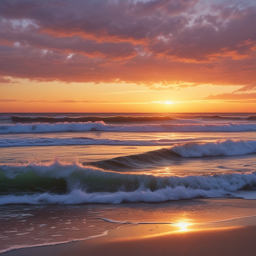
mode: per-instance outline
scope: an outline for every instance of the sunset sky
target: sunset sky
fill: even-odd
[[[0,0],[0,112],[256,112],[256,0],[215,0]]]

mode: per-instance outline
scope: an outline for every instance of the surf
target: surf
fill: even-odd
[[[96,203],[146,202],[161,202],[171,200],[189,199],[199,197],[217,197],[231,195],[242,189],[254,189],[256,182],[256,173],[254,172],[205,175],[174,176],[170,174],[169,176],[157,176],[150,174],[121,173],[117,172],[104,170],[93,166],[85,166],[78,163],[64,163],[56,159],[53,163],[38,163],[3,165],[0,166],[1,180],[1,187],[7,190],[0,193],[0,205],[19,203],[35,204],[42,203],[50,204],[54,203],[65,204]],[[36,186],[38,190],[31,190],[31,183]],[[56,187],[62,188],[57,192]]]

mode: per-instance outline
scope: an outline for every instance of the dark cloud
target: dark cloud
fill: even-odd
[[[251,59],[251,63],[246,60],[234,60],[228,59],[224,62],[211,65],[207,63],[186,63],[174,61],[170,61],[164,58],[155,58],[152,56],[137,56],[129,60],[123,61],[113,61],[103,58],[90,58],[86,56],[77,54],[68,59],[69,54],[63,54],[53,51],[44,52],[29,46],[23,47],[0,46],[0,76],[6,76],[16,78],[26,78],[32,80],[45,81],[80,82],[123,82],[131,83],[146,84],[152,88],[156,88],[160,85],[153,85],[158,82],[162,86],[168,86],[171,84],[177,84],[177,81],[182,81],[185,85],[185,81],[195,84],[206,84],[211,83],[219,85],[238,84],[250,84],[255,77],[256,62]]]
[[[256,28],[251,24],[256,24],[256,9],[249,7],[245,10],[242,10],[240,16],[229,17],[229,19],[221,20],[218,15],[213,16],[208,14],[200,16],[196,19],[194,25],[185,28],[174,37],[167,38],[166,40],[158,41],[150,45],[149,49],[153,52],[166,56],[174,57],[188,61],[208,61],[223,58],[229,56],[234,59],[249,58],[251,54],[255,51],[256,43]]]
[[[213,0],[204,5],[198,0],[150,0],[146,1],[124,0],[90,0],[86,1],[74,0],[0,0],[0,77],[7,77],[24,78],[41,81],[90,82],[116,82],[120,81],[146,84],[154,89],[170,88],[171,84],[179,88],[201,84],[236,85],[243,85],[248,86],[255,82],[256,56],[256,26],[256,7],[238,3],[230,4],[214,4]]]

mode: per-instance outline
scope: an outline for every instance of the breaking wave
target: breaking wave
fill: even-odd
[[[102,161],[90,163],[92,165],[103,169],[120,170],[129,168],[135,169],[140,168],[157,166],[162,163],[166,165],[166,161],[179,160],[183,158],[213,157],[220,156],[231,156],[244,155],[256,153],[256,141],[230,140],[219,140],[221,141],[204,143],[192,142],[180,144],[175,145],[169,148],[164,148],[157,150],[151,151],[141,154],[136,155],[124,156]]]
[[[13,204],[72,204],[95,203],[105,203],[118,204],[124,202],[162,202],[171,200],[188,199],[199,197],[218,197],[226,195],[231,194],[224,190],[207,190],[186,188],[181,186],[181,187],[174,188],[168,187],[164,189],[160,189],[156,191],[141,189],[131,192],[120,191],[113,193],[88,193],[82,190],[78,189],[73,190],[69,193],[60,195],[47,193],[30,195],[23,195],[19,196],[13,195],[0,196],[0,205]]]
[[[247,189],[255,189],[256,181],[256,172],[207,175],[175,176],[171,174],[166,176],[156,176],[151,174],[122,172],[122,167],[133,168],[142,165],[153,165],[164,160],[180,159],[189,157],[220,156],[218,155],[229,156],[256,153],[256,141],[241,141],[225,140],[216,142],[202,143],[187,143],[175,145],[168,149],[167,148],[144,153],[145,154],[134,155],[116,158],[90,164],[68,163],[60,162],[57,158],[54,162],[48,163],[37,163],[0,165],[0,205],[11,204],[38,204],[42,203],[49,204],[113,203],[130,202],[160,202],[170,200],[174,200],[187,199],[199,197],[219,197],[228,195],[248,197],[248,195],[243,195],[240,190]]]
[[[202,143],[187,143],[182,145],[178,145],[171,148],[171,151],[183,157],[191,157],[214,156],[227,156],[244,155],[249,154],[256,153],[256,141],[233,140],[227,139],[229,140],[220,140],[216,142]]]
[[[169,200],[173,200],[188,199],[198,197],[217,197],[229,195],[234,195],[238,190],[252,188],[256,185],[256,172],[220,174],[203,176],[203,175],[193,176],[159,176],[143,174],[127,173],[123,173],[112,171],[108,171],[95,166],[82,165],[78,163],[63,163],[57,160],[51,163],[37,163],[4,165],[0,165],[0,205],[11,204],[38,204],[42,203],[49,204],[113,203],[130,202],[161,202]],[[188,144],[172,147],[169,151],[185,157],[222,154],[231,155],[224,150],[234,149],[233,153],[237,155],[239,147],[245,154],[251,146],[250,142],[243,142],[226,141],[217,143],[209,143],[200,145],[196,144]],[[208,151],[214,144],[215,150]],[[157,151],[153,151],[148,154],[158,153]]]
[[[124,132],[235,132],[252,131],[256,131],[256,124],[249,123],[237,124],[239,123],[217,124],[161,124],[121,125],[114,125],[106,124],[102,122],[68,123],[58,123],[54,124],[44,123],[22,124],[0,125],[0,134],[17,133],[40,133],[63,132],[71,132],[94,131],[101,131]]]

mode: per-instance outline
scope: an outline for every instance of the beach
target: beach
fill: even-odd
[[[51,256],[56,255],[70,256],[71,255],[110,255],[122,255],[126,256],[135,255],[148,255],[152,256],[159,255],[207,255],[211,256],[220,255],[233,255],[237,256],[248,255],[253,255],[255,250],[256,217],[250,219],[250,226],[243,226],[240,219],[240,226],[235,226],[212,228],[191,229],[175,228],[165,225],[147,224],[142,226],[134,226],[124,227],[117,230],[111,231],[106,236],[89,240],[59,245],[36,247],[11,251],[3,254],[7,256],[47,255]]]
[[[90,219],[96,219],[94,223],[90,223],[98,226],[105,227],[108,231],[84,239],[80,238],[87,235],[91,232],[88,227],[82,228],[82,221],[86,217],[85,212],[86,206],[80,206],[77,210],[72,212],[72,217],[78,218],[78,226],[82,233],[78,239],[68,240],[71,235],[74,239],[74,231],[70,228],[67,233],[59,228],[62,236],[59,242],[38,245],[32,244],[28,245],[28,238],[25,240],[26,244],[10,248],[4,255],[12,256],[41,255],[63,255],[67,256],[72,255],[121,255],[168,255],[172,254],[177,255],[249,255],[253,252],[255,247],[256,221],[255,202],[238,199],[229,200],[225,199],[195,199],[168,203],[137,205],[131,204],[114,206],[106,205],[107,210],[103,211],[104,206],[96,205],[92,205],[94,213],[100,210],[105,213],[105,217],[113,216],[115,220],[100,217],[98,212],[98,217],[94,214]],[[56,219],[53,215],[47,216],[40,208],[41,216],[36,216],[36,221],[35,225],[42,226],[42,220],[45,226],[57,225]],[[65,222],[65,214],[70,214],[66,206],[62,207],[62,211],[52,208],[48,209],[49,212],[58,211],[59,217],[63,219],[62,226],[69,223]],[[46,229],[42,231],[36,230],[35,236],[39,237],[39,232],[44,233],[44,237],[54,235],[54,229]],[[28,222],[33,223],[29,214],[35,214],[35,209],[27,207],[27,216],[22,217]],[[2,228],[9,230],[15,227],[15,222],[9,222]],[[19,234],[26,236],[21,229]],[[10,216],[13,213],[8,208]],[[52,218],[51,223],[46,221]],[[122,221],[125,217],[127,221]]]

